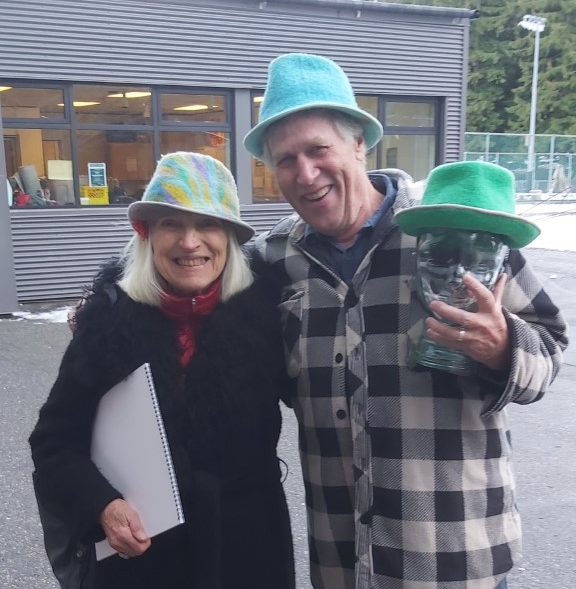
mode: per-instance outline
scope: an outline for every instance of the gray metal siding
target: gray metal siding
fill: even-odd
[[[228,87],[264,87],[267,63],[276,55],[290,51],[319,52],[335,59],[346,68],[358,91],[419,94],[443,94],[447,83],[460,93],[462,37],[468,23],[402,21],[372,12],[361,18],[339,18],[327,15],[312,22],[301,5],[301,14],[272,13],[261,10],[218,9],[198,6],[167,6],[151,3],[109,2],[105,0],[86,2],[63,0],[47,5],[44,0],[0,0],[3,28],[12,32],[1,43],[0,76],[51,80],[100,81]]]
[[[100,264],[110,256],[118,255],[133,233],[127,221],[125,208],[112,207],[108,208],[10,210],[18,301],[23,302],[75,299],[80,296],[83,285],[90,284]],[[258,205],[243,207],[241,213],[243,219],[254,227],[258,233],[269,230],[278,220],[293,210],[287,205]]]
[[[464,47],[469,21],[465,19],[431,17],[364,10],[357,19],[349,7],[342,16],[334,8],[319,18],[317,5],[306,6],[301,4],[281,9],[273,2],[268,9],[258,10],[258,3],[238,3],[239,8],[215,4],[175,5],[153,2],[127,2],[59,0],[48,5],[42,0],[0,0],[3,30],[12,32],[0,41],[0,76],[19,79],[114,82],[238,88],[243,87],[264,88],[269,60],[283,52],[302,51],[322,53],[338,61],[348,73],[357,92],[404,95],[449,96],[457,102],[462,93],[461,79],[465,74]]]

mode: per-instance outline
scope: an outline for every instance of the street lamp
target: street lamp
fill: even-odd
[[[529,189],[534,186],[535,174],[535,155],[534,150],[537,98],[538,73],[540,33],[544,31],[547,18],[534,15],[524,15],[518,25],[525,29],[535,33],[535,42],[532,81],[531,99],[531,103],[528,144],[528,162],[527,167],[529,182],[530,184]]]

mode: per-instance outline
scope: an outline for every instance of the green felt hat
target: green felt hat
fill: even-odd
[[[324,56],[301,53],[290,53],[275,58],[269,65],[267,85],[259,114],[259,123],[244,137],[244,147],[254,156],[261,159],[264,151],[263,137],[269,126],[275,122],[296,112],[318,108],[332,109],[347,114],[362,124],[364,128],[364,137],[368,150],[373,147],[382,139],[383,129],[381,124],[375,117],[358,107],[349,79],[339,65]]]
[[[402,231],[410,235],[417,236],[430,229],[444,228],[486,232],[501,235],[510,248],[521,248],[533,241],[540,233],[540,229],[535,223],[515,214],[515,177],[510,171],[500,166],[486,162],[470,161],[440,165],[431,172],[420,204],[398,212],[395,218]]]

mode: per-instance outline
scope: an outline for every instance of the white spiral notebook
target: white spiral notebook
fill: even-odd
[[[151,537],[170,529],[185,521],[171,455],[149,365],[144,363],[124,380],[116,385],[102,397],[98,407],[92,434],[91,458],[110,483],[122,493],[126,501],[138,511],[145,530]],[[99,561],[116,553],[106,540],[96,543],[96,556]]]

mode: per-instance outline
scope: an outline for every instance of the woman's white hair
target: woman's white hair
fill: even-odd
[[[166,292],[163,286],[163,280],[157,271],[154,264],[152,247],[150,239],[143,239],[138,235],[134,235],[124,249],[120,262],[123,267],[122,275],[117,284],[135,301],[153,306],[160,306],[162,295]],[[220,299],[226,301],[234,295],[248,288],[253,283],[253,277],[248,260],[239,245],[234,232],[224,225],[228,236],[227,259],[222,275]]]

